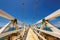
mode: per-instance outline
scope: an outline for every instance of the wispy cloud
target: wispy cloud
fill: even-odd
[[[51,23],[57,27],[59,27],[60,29],[60,19],[58,18],[54,18],[56,19],[51,20]]]
[[[60,21],[57,22],[53,24],[56,25],[54,26],[60,27]]]

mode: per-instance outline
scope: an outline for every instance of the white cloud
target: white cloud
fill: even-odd
[[[55,18],[49,21],[55,26],[58,27],[60,27],[60,19],[59,18]]]
[[[52,24],[56,26],[56,27],[60,27],[60,21],[58,21]]]

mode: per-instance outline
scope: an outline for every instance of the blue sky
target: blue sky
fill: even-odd
[[[0,9],[1,9],[13,16],[25,23],[28,24],[32,24],[41,19],[45,17],[51,13],[58,9],[60,9],[60,0],[0,0]],[[0,19],[1,22],[3,20],[1,19]]]

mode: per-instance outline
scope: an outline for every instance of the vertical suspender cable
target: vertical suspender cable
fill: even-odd
[[[35,20],[37,17],[37,12],[38,8],[39,0],[34,0],[34,9],[33,9],[35,17],[34,15],[32,19]]]
[[[26,1],[22,0],[22,4],[23,12],[23,17],[26,16],[26,11],[25,6],[25,2]]]

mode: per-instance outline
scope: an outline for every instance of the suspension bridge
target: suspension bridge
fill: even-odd
[[[31,25],[28,25],[24,23],[16,18],[10,15],[8,15],[10,14],[2,10],[0,10],[0,17],[2,17],[8,19],[9,21],[7,24],[0,29],[0,38],[3,38],[4,36],[4,40],[60,40],[60,30],[49,22],[49,20],[56,18],[60,16],[60,9],[59,9],[55,11],[51,13],[51,14],[44,18]],[[9,28],[10,30],[11,25],[15,28],[17,29],[12,31],[6,32]],[[47,31],[43,29],[47,26],[53,31]],[[40,27],[41,28],[38,28],[38,24],[39,24],[42,23]],[[21,28],[19,28],[18,23],[21,24]]]

